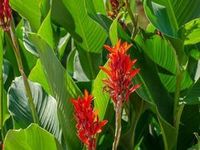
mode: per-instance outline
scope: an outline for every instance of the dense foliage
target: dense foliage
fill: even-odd
[[[200,0],[194,0],[0,0],[0,67],[0,105],[0,116],[1,148],[7,150],[74,150],[89,149],[108,150],[112,149],[127,150],[200,150],[200,113],[199,109],[200,97]]]

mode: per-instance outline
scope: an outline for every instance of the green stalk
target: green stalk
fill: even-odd
[[[176,142],[177,144],[179,129],[180,121],[182,114],[183,108],[184,110],[184,106],[183,104],[181,105],[179,104],[181,88],[181,84],[184,76],[183,77],[186,66],[187,59],[184,50],[184,45],[183,41],[179,40],[172,40],[171,42],[175,47],[177,55],[177,65],[176,82],[176,89],[174,97],[174,103],[173,116],[174,118],[173,123],[176,130]]]
[[[2,36],[1,31],[2,31],[0,28],[0,106],[1,112],[0,110],[1,115],[0,113],[1,117],[0,124],[1,130],[2,142],[4,138],[3,129],[3,110],[4,112],[3,107],[3,69],[2,71],[3,63],[3,49]]]
[[[179,71],[177,72],[176,83],[176,88],[174,100],[174,113],[173,111],[174,117],[174,126],[176,124],[177,116],[179,101],[181,87],[181,83],[183,78],[183,75],[182,70],[181,72],[178,68]]]
[[[134,39],[138,31],[138,22],[136,18],[135,20],[135,17],[131,9],[129,0],[126,0],[126,7],[129,15],[133,24],[134,28],[133,33],[132,31],[131,39]]]
[[[19,48],[18,42],[14,34],[14,23],[13,23],[10,28],[8,32],[9,37],[10,36],[13,46],[13,48],[17,62],[20,73],[23,79],[24,84],[26,93],[26,95],[28,98],[29,108],[30,106],[32,116],[33,118],[34,123],[40,124],[39,123],[39,121],[35,106],[33,101],[32,94],[29,83],[28,84],[28,80],[24,72],[22,61]]]
[[[116,105],[115,103],[115,136],[113,144],[112,150],[117,150],[117,146],[118,147],[121,134],[121,121],[122,107],[122,102],[120,99],[117,103]]]

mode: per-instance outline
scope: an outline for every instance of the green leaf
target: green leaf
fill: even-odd
[[[110,99],[110,97],[104,90],[103,92],[104,85],[102,81],[104,79],[107,77],[105,73],[101,70],[94,81],[92,91],[93,96],[95,97],[94,104],[95,105],[95,109],[97,109],[100,120],[103,120],[104,119]]]
[[[118,39],[118,18],[116,18],[113,22],[110,27],[109,33],[109,37],[112,43],[112,45],[115,45],[117,43]]]
[[[197,44],[186,46],[186,50],[188,47],[189,51],[189,55],[192,57],[196,60],[200,60],[200,43]]]
[[[198,80],[189,91],[187,95],[184,99],[183,101],[187,104],[200,104],[200,79],[198,79]]]
[[[100,56],[103,49],[104,48],[102,48],[107,37],[107,33],[106,32],[101,25],[100,25],[88,15],[87,10],[86,3],[85,5],[85,0],[62,0],[62,1],[67,9],[70,13],[72,17],[73,18],[69,18],[68,17],[69,21],[75,22],[75,27],[77,28],[72,28],[70,29],[81,37],[81,40],[77,39],[74,36],[77,45],[77,49],[79,53],[79,57],[83,70],[89,79],[94,79],[96,76],[98,72],[98,65],[100,64],[96,63],[97,60],[97,62],[101,61]],[[92,11],[92,15],[96,15],[96,13]]]
[[[169,92],[175,92],[176,88],[176,76],[174,75],[170,75],[162,73],[159,73],[159,76],[161,81],[165,87]],[[183,78],[181,84],[181,90],[184,90],[190,87],[193,83],[193,82],[190,76],[186,70],[184,73],[183,71]]]
[[[184,44],[186,45],[199,43],[200,41],[200,36],[199,38],[200,32],[200,18],[196,19],[195,19],[186,24],[185,23],[184,30],[184,35],[185,39]]]
[[[92,0],[95,7],[96,12],[99,13],[106,15],[106,9],[104,4],[104,0]]]
[[[139,34],[136,38],[136,41],[139,45],[144,51],[147,56],[158,65],[165,69],[174,74],[176,74],[176,66],[177,60],[176,53],[169,41],[168,41],[163,37],[156,35],[151,34],[153,33],[142,33],[146,35],[140,36]],[[147,36],[149,37],[144,37]]]
[[[75,119],[73,119],[73,107],[71,103],[70,98],[75,98],[82,94],[81,92],[68,74],[63,67],[57,58],[52,49],[39,35],[34,34],[30,34],[29,36],[31,41],[36,47],[38,51],[43,68],[50,88],[53,93],[53,95],[57,101],[58,103],[58,107],[60,124],[62,128],[64,139],[65,144],[67,149],[80,149],[81,147],[80,142],[76,134],[75,121]]]
[[[54,36],[53,31],[51,25],[51,9],[41,25],[38,31],[38,33],[42,38],[46,40],[46,41],[51,47],[52,48],[56,47],[55,46],[54,40]]]
[[[52,94],[49,87],[47,80],[45,76],[44,69],[43,71],[42,65],[40,60],[39,58],[36,64],[32,70],[31,71],[29,75],[28,79],[34,82],[36,82],[40,84],[41,84],[41,85],[48,94]]]
[[[58,51],[59,55],[59,59],[60,61],[63,57],[64,55],[65,57],[65,51],[68,44],[71,40],[70,41],[71,37],[71,36],[68,32],[64,37],[60,38],[59,42],[57,46]]]
[[[75,32],[75,23],[72,16],[68,10],[67,7],[66,9],[62,0],[52,0],[52,9],[51,7],[52,11],[51,16],[53,21],[58,25],[65,28],[75,39],[81,42],[81,37],[76,33]]]
[[[36,31],[39,29],[41,22],[41,14],[39,5],[38,0],[10,0],[10,2],[12,9],[13,9],[18,12],[21,16],[27,19],[30,23],[33,30]]]
[[[28,128],[24,129],[16,130],[9,130],[5,138],[4,145],[4,150],[15,150],[13,149],[20,150],[56,150],[61,149],[56,140],[51,134],[46,131],[35,124],[31,124]]]
[[[35,65],[37,60],[37,57],[31,53],[29,53],[29,52],[26,48],[23,42],[24,41],[23,36],[24,35],[23,28],[23,21],[20,21],[20,22],[17,27],[15,33],[16,33],[16,37],[18,38],[20,49],[22,59],[25,73],[26,73],[27,76],[31,70]],[[17,68],[17,69],[19,68],[15,67],[13,68]],[[27,20],[26,22],[28,23]]]
[[[34,102],[39,119],[40,125],[44,128],[50,132],[55,135],[56,138],[60,140],[61,136],[61,131],[60,131],[58,118],[57,111],[57,103],[55,99],[51,96],[48,95],[42,88],[39,84],[29,81],[29,83],[31,90]],[[13,82],[10,87],[8,91],[8,108],[11,115],[15,121],[16,126],[23,128],[27,127],[29,124],[33,122],[29,105],[25,90],[24,83],[22,77],[17,77]]]
[[[171,36],[177,38],[178,36],[178,31],[181,27],[181,26],[194,19],[199,17],[200,15],[200,8],[199,10],[200,1],[194,0],[144,0],[144,8],[147,16],[153,25],[166,35]]]
[[[75,56],[77,51],[75,50],[71,50],[68,56],[67,61],[67,65],[66,63],[67,67],[66,68],[68,72],[73,74],[74,70]]]
[[[107,35],[105,31],[102,27],[89,17],[87,13],[85,4],[84,0],[62,0],[65,6],[68,10],[73,18],[73,19],[75,23],[75,31],[82,39],[81,41],[77,41],[78,45],[83,49],[88,52],[100,53],[102,49],[102,47],[107,37]]]

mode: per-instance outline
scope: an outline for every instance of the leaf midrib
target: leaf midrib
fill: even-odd
[[[179,28],[179,27],[176,16],[175,15],[174,10],[172,6],[171,0],[167,0],[168,5],[172,15],[172,18],[175,24],[176,32]]]

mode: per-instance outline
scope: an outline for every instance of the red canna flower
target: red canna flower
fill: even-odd
[[[3,31],[8,31],[10,26],[11,18],[11,9],[9,5],[9,0],[0,0],[0,27],[1,27],[5,30]]]
[[[96,134],[101,132],[102,128],[107,122],[107,120],[101,121],[100,122],[96,110],[95,112],[92,106],[93,96],[88,94],[87,90],[84,91],[84,96],[82,97],[78,97],[78,99],[72,99],[72,102],[74,106],[75,112],[75,118],[77,122],[76,127],[78,131],[77,132],[79,139],[87,146],[88,150],[95,150],[96,148]]]
[[[132,80],[137,73],[138,75],[139,69],[133,69],[133,67],[137,60],[136,59],[132,60],[131,61],[130,55],[126,54],[131,45],[126,42],[123,43],[119,40],[115,47],[111,47],[107,45],[103,46],[111,53],[108,56],[109,60],[108,64],[108,68],[104,67],[100,67],[108,76],[108,78],[104,80],[103,81],[105,85],[104,90],[107,91],[110,95],[115,105],[119,100],[122,103],[128,100],[131,93],[133,93],[136,89],[140,87],[140,85],[133,85]]]

